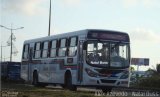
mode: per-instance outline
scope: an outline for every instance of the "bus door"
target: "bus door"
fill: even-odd
[[[29,53],[28,66],[28,81],[31,81],[31,69],[32,71],[31,67],[33,55],[33,47],[29,47]]]
[[[85,41],[79,41],[78,50],[79,54],[78,52],[78,68],[77,73],[78,77],[78,81],[80,84],[83,80],[83,42]]]

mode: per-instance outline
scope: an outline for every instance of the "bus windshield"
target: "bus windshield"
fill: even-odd
[[[87,44],[87,56],[86,60],[88,64],[100,67],[106,67],[117,68],[121,68],[128,67],[129,65],[129,60],[130,56],[129,51],[129,43],[116,42],[102,41],[88,41]]]

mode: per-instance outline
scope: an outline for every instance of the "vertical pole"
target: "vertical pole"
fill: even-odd
[[[1,44],[1,63],[3,59],[2,56],[2,42]]]
[[[48,36],[50,36],[50,30],[51,18],[51,0],[50,0],[50,4],[49,13],[49,27],[48,32]]]
[[[139,65],[137,65],[137,73],[139,70]]]
[[[12,40],[13,36],[12,29],[11,27],[11,45],[10,58],[10,63],[12,60]]]
[[[136,76],[139,77],[139,73],[138,75],[139,69],[139,64],[137,64],[137,72]]]
[[[1,56],[0,69],[0,96],[2,94],[1,91],[1,70],[2,58],[2,42],[1,45]]]

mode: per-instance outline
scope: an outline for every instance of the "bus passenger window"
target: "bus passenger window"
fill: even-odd
[[[61,39],[60,42],[60,46],[58,54],[58,56],[65,56],[66,54],[66,41],[68,40],[64,39]]]
[[[47,57],[48,51],[48,42],[44,42],[43,45],[42,57],[45,58]]]
[[[75,56],[77,51],[77,44],[78,40],[77,42],[77,37],[72,37],[71,39],[70,37],[70,42],[69,47],[70,45],[69,49],[68,56]]]
[[[29,47],[28,43],[27,45],[24,45],[23,55],[23,59],[28,59]]]
[[[56,56],[57,48],[56,50],[57,46],[57,40],[53,40],[51,43],[51,44],[50,57],[56,57]]]
[[[35,49],[35,53],[34,58],[40,58],[41,56],[41,54],[40,43],[36,43]]]

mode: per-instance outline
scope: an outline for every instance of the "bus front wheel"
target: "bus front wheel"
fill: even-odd
[[[66,74],[65,79],[65,88],[66,88],[72,91],[76,91],[77,89],[77,87],[76,86],[72,84],[72,79],[71,74]]]

